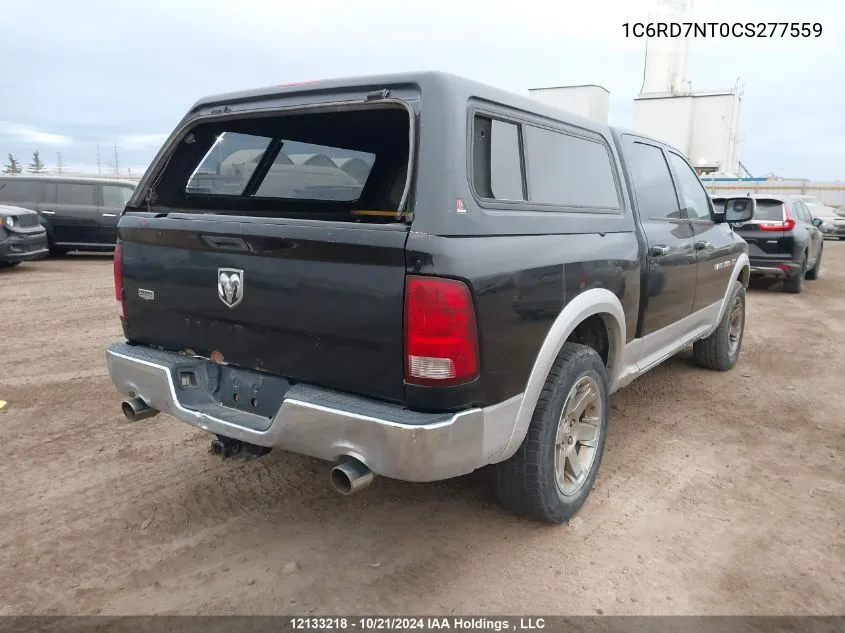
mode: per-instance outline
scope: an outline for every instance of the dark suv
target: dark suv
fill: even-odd
[[[136,183],[108,178],[89,178],[43,175],[0,175],[0,204],[9,204],[37,211],[42,225],[46,228],[50,254],[63,254],[73,250],[82,251],[112,251],[116,246],[118,217],[134,191]]]
[[[798,197],[761,194],[752,196],[757,201],[753,220],[733,227],[736,233],[748,243],[752,277],[764,277],[784,280],[783,289],[788,292],[801,293],[805,279],[816,280],[820,270],[823,248],[823,234],[819,227],[822,219],[814,219],[805,204]],[[712,202],[717,209],[724,207],[725,198],[715,197]]]

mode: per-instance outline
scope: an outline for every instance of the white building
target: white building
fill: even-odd
[[[634,130],[663,141],[680,149],[701,173],[715,173],[734,176],[740,172],[740,128],[742,92],[738,82],[732,89],[711,91],[693,91],[687,79],[687,58],[690,38],[657,36],[647,39],[644,80],[640,95],[635,99]],[[649,17],[649,22],[660,23],[691,22],[689,0],[658,0],[656,7]]]
[[[603,124],[608,124],[609,104],[609,91],[601,86],[595,85],[576,85],[528,89],[529,96],[548,105],[562,109]]]

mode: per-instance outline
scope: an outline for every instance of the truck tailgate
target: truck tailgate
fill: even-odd
[[[122,245],[125,334],[130,341],[217,359],[229,364],[282,376],[289,379],[395,402],[403,400],[403,301],[405,270],[404,249],[408,227],[397,224],[378,225],[331,222],[182,214],[161,217],[127,214],[121,219],[119,235]],[[240,277],[240,293],[233,289],[233,273]]]

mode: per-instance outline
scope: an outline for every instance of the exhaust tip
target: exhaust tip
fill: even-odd
[[[337,492],[343,495],[349,495],[366,487],[372,483],[374,475],[368,467],[358,460],[353,458],[350,458],[330,470],[330,481]]]
[[[136,397],[128,400],[124,400],[121,404],[122,411],[126,419],[131,422],[134,422],[150,418],[158,414],[159,411],[150,407],[141,399]]]

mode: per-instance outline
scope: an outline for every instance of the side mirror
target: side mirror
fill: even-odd
[[[756,209],[756,201],[752,198],[746,197],[744,198],[728,198],[724,204],[724,211],[715,213],[715,221],[718,223],[741,223],[750,221],[754,216]]]
[[[815,216],[812,220],[812,225],[816,227],[820,227],[824,222],[822,218],[816,217]]]

